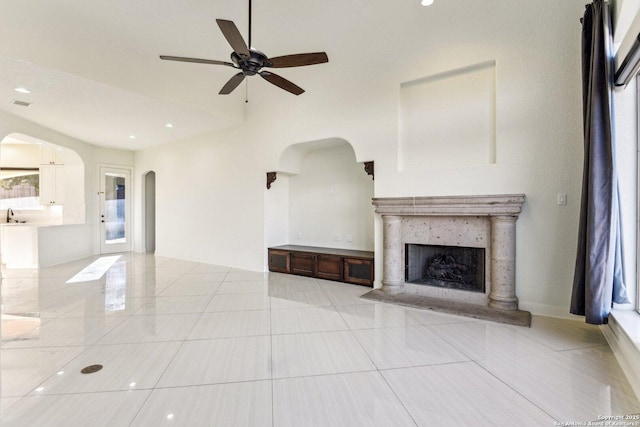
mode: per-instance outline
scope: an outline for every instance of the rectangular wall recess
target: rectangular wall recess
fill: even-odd
[[[457,167],[489,165],[496,162],[495,146],[496,122],[496,61],[491,61],[474,65],[403,83],[400,87],[400,102],[399,169],[409,171]]]

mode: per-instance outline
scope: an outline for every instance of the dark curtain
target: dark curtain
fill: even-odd
[[[600,0],[596,0],[587,6],[582,22],[582,72],[583,94],[584,162],[578,245],[570,313],[584,315],[587,323],[598,324],[607,323],[612,303],[628,303],[623,275],[622,256],[622,242],[618,186],[612,123],[612,66],[610,50],[610,22],[608,4]]]

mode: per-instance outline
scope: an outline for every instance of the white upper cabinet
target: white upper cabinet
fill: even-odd
[[[50,164],[53,165],[60,165],[64,164],[60,151],[53,147],[43,145],[40,148],[40,165],[46,165]]]

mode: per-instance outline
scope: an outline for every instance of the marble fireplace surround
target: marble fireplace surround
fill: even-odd
[[[525,199],[524,194],[382,198],[373,198],[377,213],[382,215],[384,239],[382,288],[366,293],[363,298],[414,306],[501,322],[529,326],[531,317],[529,312],[519,310],[515,282],[516,222]],[[405,244],[418,244],[485,248],[485,293],[481,293],[406,283],[404,274]]]

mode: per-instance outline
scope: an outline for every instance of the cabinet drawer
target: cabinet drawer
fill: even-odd
[[[343,277],[343,258],[339,256],[327,255],[318,255],[316,261],[316,277],[324,279],[342,281]]]

